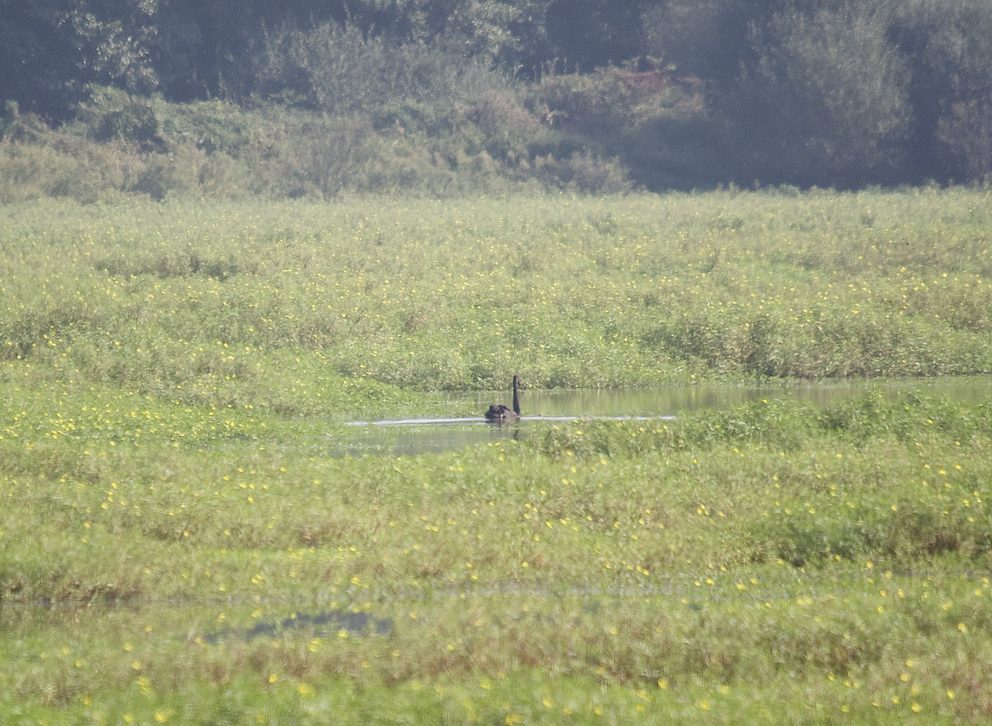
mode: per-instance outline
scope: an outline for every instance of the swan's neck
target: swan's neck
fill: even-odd
[[[514,413],[519,416],[521,412],[519,400],[518,385],[518,381],[516,377],[514,377],[513,382],[513,395],[512,406]]]

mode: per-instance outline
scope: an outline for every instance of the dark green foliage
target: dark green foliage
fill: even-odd
[[[568,70],[575,69],[586,72],[612,64],[616,64],[641,55],[643,44],[641,34],[641,16],[643,9],[654,4],[653,0],[624,0],[620,3],[613,0],[552,0],[548,6],[545,18],[548,37],[554,48],[554,55]]]
[[[980,181],[989,173],[992,59],[992,6],[982,0],[914,0],[910,2],[870,2],[790,0],[706,0],[700,3],[669,0],[644,13],[645,31],[649,52],[709,82],[709,101],[724,123],[729,164],[722,169],[723,179],[843,186],[927,179]]]
[[[775,15],[753,40],[758,53],[753,66],[745,67],[737,88],[725,100],[738,110],[738,146],[743,168],[756,177],[770,181],[788,180],[802,184],[854,186],[891,179],[898,164],[910,114],[906,101],[907,73],[901,56],[886,40],[886,17],[857,5],[802,13],[791,9]]]
[[[148,99],[134,96],[123,91],[110,87],[90,87],[87,101],[80,104],[75,115],[77,121],[83,125],[87,136],[101,142],[105,142],[118,140],[135,142],[145,149],[149,149],[159,146],[162,140],[159,135],[158,121],[151,103]]]
[[[501,79],[481,64],[440,48],[420,43],[391,43],[379,37],[368,37],[353,25],[341,26],[328,22],[311,30],[296,32],[270,40],[266,65],[260,70],[266,85],[271,91],[296,93],[310,105],[327,113],[342,114],[372,111],[406,101],[442,100],[450,102],[472,98],[487,89],[502,85]]]
[[[254,165],[235,171],[226,155],[247,162],[225,125],[184,111],[165,112],[161,103],[197,104],[219,100],[269,112],[270,119],[289,109],[307,109],[354,130],[379,153],[392,145],[395,158],[378,161],[353,188],[387,190],[416,186],[431,193],[491,189],[520,181],[591,191],[708,187],[726,183],[843,187],[922,182],[983,182],[992,170],[992,5],[984,0],[700,0],[580,0],[408,0],[195,2],[191,0],[43,0],[29,4],[0,0],[0,102],[18,104],[0,129],[4,139],[51,145],[24,124],[36,114],[50,123],[80,122],[90,140],[137,147],[144,154],[168,151],[163,115],[185,116],[195,148],[209,157],[209,190],[228,194],[248,176],[271,173]],[[120,192],[138,188],[155,196],[177,192],[201,172],[181,174],[164,184],[128,167],[168,168],[169,159],[130,160],[112,173],[99,172]],[[342,186],[324,179],[328,149],[315,151],[316,166],[279,183],[253,185],[272,193],[328,195]],[[49,193],[83,196],[69,174],[69,184],[37,183]],[[405,123],[406,108],[429,108],[413,125]],[[485,120],[494,100],[505,126]],[[315,129],[329,122],[318,118],[300,124]],[[18,150],[17,155],[50,155],[50,151]],[[300,130],[292,123],[281,135]]]
[[[935,178],[948,177],[958,180],[982,180],[992,172],[992,55],[992,5],[981,0],[916,0],[895,5],[890,35],[912,69],[909,88],[910,102],[914,111],[910,149],[914,154],[914,162],[921,172]]]
[[[149,0],[102,0],[94,3],[81,0],[40,0],[27,3],[16,0],[0,0],[0,101],[15,100],[27,111],[38,112],[50,118],[66,118],[75,103],[86,96],[85,87],[88,83],[109,83],[130,91],[146,93],[157,87],[157,75],[151,55],[153,39],[156,33],[156,3]]]
[[[755,50],[751,44],[750,28],[764,26],[777,6],[782,5],[782,0],[664,0],[645,11],[643,18],[646,46],[649,53],[673,65],[682,73],[689,73],[714,82],[719,86],[732,85],[743,61],[754,58]]]
[[[48,135],[50,129],[43,118],[33,113],[22,114],[19,104],[15,101],[9,99],[5,104],[3,116],[0,116],[0,138],[18,142],[33,142],[38,141]]]

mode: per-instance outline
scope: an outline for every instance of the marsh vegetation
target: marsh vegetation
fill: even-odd
[[[0,720],[13,723],[477,722],[796,721],[986,722],[992,715],[992,409],[988,397],[967,401],[925,389],[931,377],[992,373],[992,201],[985,189],[846,193],[731,192],[595,199],[559,197],[447,201],[356,199],[329,204],[143,203],[109,206],[43,201],[0,208],[0,683]],[[770,396],[667,420],[527,422],[529,435],[416,456],[329,456],[323,443],[346,437],[349,420],[426,414],[482,417],[475,400],[436,393],[504,389],[515,372],[533,390],[917,376],[892,395],[870,390],[825,405]]]

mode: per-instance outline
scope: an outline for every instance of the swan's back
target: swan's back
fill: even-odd
[[[518,414],[504,404],[492,404],[486,412],[484,417],[489,420],[504,420],[514,418],[519,418]]]
[[[518,388],[519,386],[519,377],[515,374],[512,379],[513,399],[513,404],[512,409],[504,404],[492,404],[484,415],[487,420],[494,421],[501,421],[509,419],[516,419],[520,418],[521,409],[520,409]]]

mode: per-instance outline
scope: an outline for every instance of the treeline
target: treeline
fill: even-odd
[[[200,0],[0,0],[0,137],[0,200],[42,194],[99,197],[109,190],[162,197],[176,192],[330,196],[346,188],[362,191],[490,189],[521,182],[594,191],[704,187],[725,183],[850,187],[879,184],[984,182],[992,173],[992,3],[982,0]]]

